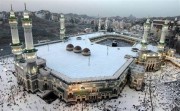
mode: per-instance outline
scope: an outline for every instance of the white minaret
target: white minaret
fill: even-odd
[[[146,23],[144,23],[144,32],[142,42],[142,44],[147,44],[147,39],[150,29],[150,19],[147,19]]]
[[[15,60],[18,60],[22,58],[22,54],[21,56],[22,52],[22,45],[19,40],[19,37],[17,23],[18,25],[17,18],[16,19],[15,14],[12,8],[12,4],[11,6],[11,10],[10,13],[9,22],[11,30],[12,42],[11,46],[12,50],[12,52],[15,56]]]
[[[124,21],[122,21],[124,20],[120,21],[120,28],[123,29],[124,29]]]
[[[101,18],[99,18],[98,23],[98,31],[102,30],[101,29]]]
[[[24,52],[25,60],[29,63],[35,62],[36,60],[36,51],[37,51],[34,47],[33,43],[32,28],[32,21],[29,17],[29,14],[27,10],[26,9],[26,3],[25,6],[25,10],[23,14],[22,25],[24,29],[25,44],[25,48]]]
[[[105,31],[107,31],[108,27],[108,18],[106,18],[105,23]]]
[[[64,40],[65,34],[65,19],[63,14],[61,14],[60,17],[60,40]]]
[[[165,19],[164,25],[163,23],[161,35],[158,47],[158,49],[160,52],[164,50],[165,42],[165,38],[167,34],[168,30],[168,22],[170,21],[166,20]]]
[[[165,42],[165,38],[167,34],[168,30],[168,20],[165,20],[165,23],[163,25],[160,39],[160,44],[164,44]]]

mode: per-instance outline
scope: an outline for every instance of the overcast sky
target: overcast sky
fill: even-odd
[[[24,2],[26,2],[28,10],[33,11],[42,10],[40,9],[48,10],[52,12],[65,13],[69,13],[86,14],[92,16],[98,16],[98,13],[101,17],[112,16],[128,16],[131,14],[137,17],[146,17],[151,16],[149,17],[156,16],[173,16],[180,15],[180,0],[0,0],[0,11],[9,11],[10,9],[10,4],[13,4],[13,9],[16,11],[20,11],[24,10]]]

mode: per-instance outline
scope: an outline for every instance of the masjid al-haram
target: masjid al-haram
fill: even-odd
[[[144,83],[144,73],[148,71],[159,71],[164,64],[167,55],[169,57],[174,57],[175,50],[171,49],[167,50],[164,49],[164,43],[167,29],[168,21],[164,22],[162,29],[163,30],[161,35],[160,42],[155,46],[148,44],[148,37],[151,23],[149,19],[144,23],[144,33],[142,39],[134,37],[124,35],[116,33],[111,33],[107,32],[107,22],[105,22],[105,30],[100,30],[100,21],[98,26],[99,32],[94,33],[71,37],[65,37],[65,27],[64,23],[65,19],[64,15],[60,15],[60,39],[56,41],[44,42],[46,43],[33,44],[32,29],[32,21],[26,8],[24,12],[23,11],[22,25],[24,29],[25,47],[23,47],[19,40],[17,23],[17,19],[12,9],[10,13],[9,22],[11,28],[12,40],[11,48],[14,55],[14,64],[15,68],[16,76],[18,80],[18,84],[22,85],[25,90],[33,93],[46,91],[55,95],[60,99],[68,103],[75,103],[78,101],[87,101],[91,102],[105,99],[116,98],[120,95],[125,85],[128,83],[130,88],[133,88],[137,90],[142,90]],[[45,95],[40,95],[41,98],[45,98]]]

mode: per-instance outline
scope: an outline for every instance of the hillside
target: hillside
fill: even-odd
[[[34,41],[34,43],[37,43],[39,39],[40,40],[46,40],[44,39],[54,40],[59,39],[59,31],[60,23],[58,22],[48,20],[39,18],[33,15],[31,16],[32,20],[32,24],[33,24],[32,30]],[[11,43],[11,36],[10,27],[8,21],[9,20],[6,20],[2,22],[4,23],[0,25],[0,44],[7,44]],[[84,28],[88,27],[92,27],[92,25],[90,24],[82,24],[72,23],[68,21],[67,20],[65,24],[66,28],[66,35],[70,35],[79,33],[84,31]],[[20,40],[22,42],[24,42],[24,33],[21,20],[22,17],[18,17],[18,28]]]

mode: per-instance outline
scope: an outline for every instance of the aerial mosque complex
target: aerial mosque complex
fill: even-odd
[[[25,90],[34,93],[47,91],[52,92],[62,100],[68,102],[87,101],[91,102],[109,98],[117,98],[121,93],[125,85],[128,84],[132,88],[139,90],[143,89],[144,81],[144,76],[145,72],[152,71],[156,71],[161,69],[165,64],[166,56],[174,57],[175,50],[171,49],[165,50],[165,40],[168,30],[168,20],[165,21],[162,27],[162,31],[159,43],[156,47],[148,43],[148,39],[151,27],[151,23],[149,18],[144,24],[144,33],[142,39],[119,34],[115,33],[111,33],[107,32],[108,24],[107,26],[108,19],[105,20],[105,31],[101,31],[100,28],[101,24],[100,23],[101,19],[99,19],[99,23],[98,27],[99,31],[95,33],[72,37],[68,37],[65,41],[65,18],[63,14],[60,15],[60,40],[57,42],[42,43],[35,47],[33,43],[32,24],[33,24],[25,4],[25,9],[23,13],[22,24],[24,31],[25,44],[24,48],[21,42],[20,43],[18,32],[17,19],[13,10],[11,6],[9,21],[11,30],[12,40],[11,46],[14,57],[14,63],[16,75],[19,84],[23,86]],[[119,41],[123,41],[130,44],[127,46],[111,46]],[[102,44],[100,43],[105,42],[109,40],[113,41],[112,44]]]

